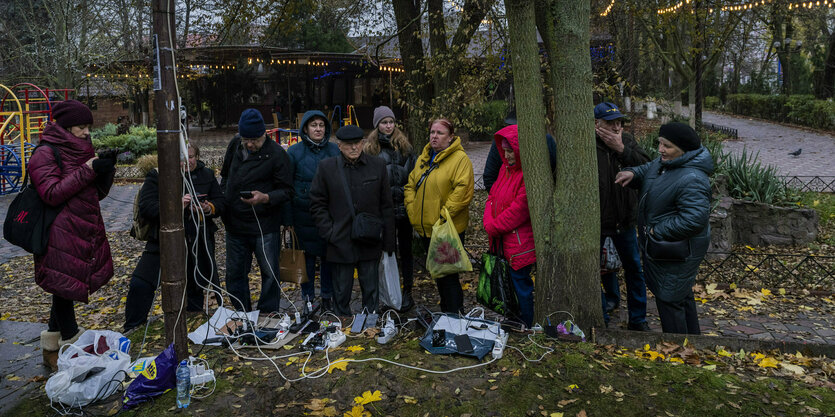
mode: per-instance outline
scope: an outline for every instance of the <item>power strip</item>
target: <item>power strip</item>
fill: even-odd
[[[210,369],[206,369],[203,364],[197,363],[199,364],[193,364],[189,366],[190,374],[190,380],[192,386],[196,386],[215,381],[214,371]]]
[[[495,359],[500,359],[503,355],[503,351],[507,343],[508,337],[508,333],[500,328],[499,334],[494,343],[492,351],[492,357]]]
[[[394,321],[389,314],[384,325],[381,334],[376,339],[379,344],[385,344],[393,339],[397,332],[395,326]]]
[[[344,333],[339,329],[335,331],[327,334],[328,338],[327,344],[330,349],[336,348],[343,343],[347,339]]]

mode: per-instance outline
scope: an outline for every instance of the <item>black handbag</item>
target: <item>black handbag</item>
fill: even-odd
[[[342,181],[349,204],[352,220],[351,239],[358,242],[372,244],[380,243],[383,239],[383,219],[370,213],[361,213],[357,214],[355,211],[351,192],[346,179],[347,173],[343,165],[343,169]]]
[[[668,241],[656,239],[651,233],[646,233],[646,250],[648,258],[655,261],[676,262],[684,262],[691,252],[689,239],[674,241]]]
[[[42,200],[32,184],[29,184],[29,174],[28,171],[25,175],[21,190],[10,205],[3,226],[3,237],[9,242],[24,249],[28,252],[38,256],[44,255],[47,248],[50,227],[61,210],[63,206],[54,207],[47,204]],[[52,149],[58,166],[62,170],[60,154],[57,149],[43,142],[33,150],[32,155],[41,146],[46,146]]]

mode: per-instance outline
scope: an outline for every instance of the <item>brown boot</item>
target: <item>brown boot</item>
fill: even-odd
[[[45,330],[41,332],[40,342],[43,358],[43,362],[52,372],[57,371],[57,366],[60,332],[52,332]]]

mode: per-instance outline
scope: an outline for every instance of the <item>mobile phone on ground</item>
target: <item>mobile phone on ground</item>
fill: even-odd
[[[249,199],[253,198],[253,196],[252,191],[240,191],[240,196],[245,199]]]
[[[458,353],[466,354],[470,354],[474,352],[474,348],[471,342],[470,337],[466,334],[455,335],[454,339],[457,349]]]

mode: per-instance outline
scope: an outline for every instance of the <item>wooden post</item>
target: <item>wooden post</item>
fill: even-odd
[[[179,123],[179,106],[176,89],[174,67],[174,45],[172,41],[175,37],[174,0],[153,0],[153,37],[154,109],[157,120],[160,216],[160,245],[161,289],[166,339],[168,345],[173,342],[178,360],[188,359],[188,341],[186,337],[186,316],[184,312],[185,268],[186,263],[182,207],[182,178],[180,168]]]

